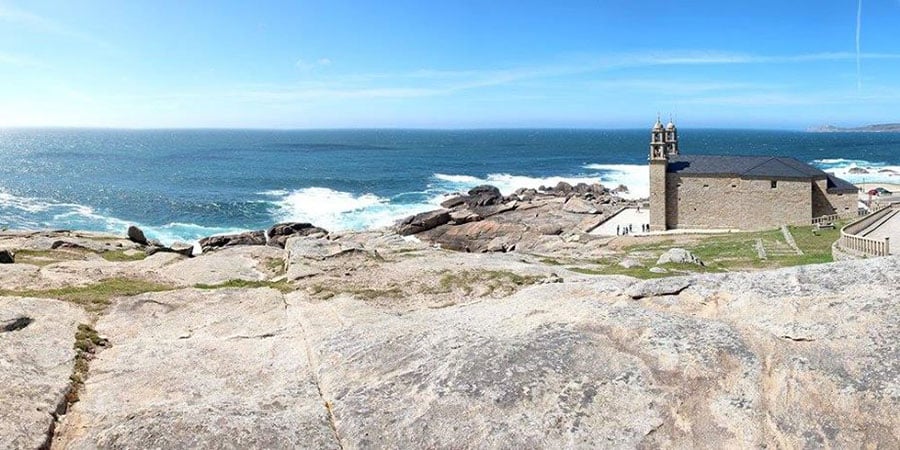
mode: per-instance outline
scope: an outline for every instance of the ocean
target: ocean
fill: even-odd
[[[551,186],[561,181],[627,185],[632,197],[646,197],[648,130],[523,129],[499,130],[179,130],[39,129],[0,129],[0,229],[75,229],[123,233],[130,223],[142,227],[148,236],[165,242],[192,241],[207,235],[265,228],[280,221],[306,221],[333,231],[383,227],[411,214],[435,208],[445,196],[482,184],[493,184],[507,194],[521,187]],[[900,133],[815,133],[780,131],[679,129],[681,153],[792,156],[854,182],[900,183],[900,154]],[[852,168],[867,168],[870,174],[849,174]]]

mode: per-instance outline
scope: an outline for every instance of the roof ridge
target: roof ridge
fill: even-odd
[[[760,158],[767,158],[758,164],[747,169],[740,173],[742,175],[750,172],[756,169],[765,164],[769,163],[770,161],[777,160],[778,157],[761,155]],[[782,163],[779,160],[779,163],[786,167],[797,170],[794,168],[792,168],[786,164]]]

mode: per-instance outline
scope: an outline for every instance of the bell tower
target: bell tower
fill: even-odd
[[[662,159],[666,159],[667,149],[666,133],[663,126],[658,117],[656,122],[651,131],[650,154],[650,161]]]
[[[670,118],[669,122],[665,127],[665,148],[667,156],[678,156],[679,152],[677,132],[676,126]]]
[[[676,132],[673,124],[671,129],[672,139],[668,139],[670,130],[664,128],[658,117],[656,122],[652,129],[651,134],[649,162],[650,214],[650,231],[665,231],[667,227],[667,174],[668,156],[674,152],[674,156],[678,154]]]

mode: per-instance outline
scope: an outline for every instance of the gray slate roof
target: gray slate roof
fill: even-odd
[[[827,189],[830,192],[858,192],[859,188],[854,185],[853,184],[835,176],[829,173],[826,173],[828,182]]]
[[[743,178],[788,179],[817,180],[828,179],[828,191],[841,192],[854,192],[858,189],[852,184],[791,157],[753,156],[686,155],[681,155],[669,158],[667,172],[687,175],[732,176]]]
[[[734,176],[741,178],[763,178],[768,179],[815,180],[828,179],[828,190],[834,192],[856,192],[857,187],[833,175],[824,172],[796,159],[782,156],[730,156],[708,155],[680,155],[669,158],[669,163],[666,172],[688,175]]]

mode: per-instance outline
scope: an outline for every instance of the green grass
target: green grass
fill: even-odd
[[[70,388],[66,395],[66,399],[69,405],[78,401],[83,385],[88,373],[89,366],[89,362],[98,348],[106,344],[105,340],[101,338],[97,332],[90,325],[84,324],[79,324],[75,336],[75,342],[73,346],[76,351],[76,355],[73,368],[73,372],[70,376]]]
[[[617,261],[613,260],[598,260],[593,265],[586,267],[568,267],[567,270],[578,273],[589,275],[622,275],[642,279],[650,279],[684,275],[692,273],[711,273],[722,272],[723,270],[719,268],[704,267],[691,264],[675,264],[649,265],[646,267],[640,267],[626,268],[618,265]],[[652,272],[648,269],[653,266],[662,268],[668,271],[665,273],[658,273]]]
[[[557,259],[548,257],[543,257],[538,260],[542,263],[548,265],[558,266],[563,265],[563,264],[564,263]]]
[[[41,290],[0,290],[0,295],[11,296],[50,298],[66,301],[80,305],[90,312],[102,312],[110,303],[112,298],[126,296],[131,296],[149,292],[170,291],[173,287],[141,280],[122,278],[111,278],[91,285]]]
[[[431,293],[448,293],[459,290],[467,295],[472,294],[477,286],[484,286],[487,291],[485,295],[490,295],[497,291],[510,291],[516,288],[537,283],[542,278],[537,276],[521,275],[512,272],[495,270],[497,271],[474,271],[448,272],[443,274],[439,280],[437,289],[433,289]]]
[[[392,285],[386,288],[359,288],[348,286],[343,286],[338,289],[334,286],[318,283],[309,286],[308,291],[311,295],[320,299],[329,299],[339,294],[350,294],[357,298],[365,300],[373,300],[379,298],[400,298],[407,294],[398,286]]]
[[[720,271],[774,268],[801,265],[826,263],[832,261],[831,245],[839,238],[840,223],[835,229],[816,230],[813,226],[791,226],[789,229],[798,247],[803,251],[803,255],[797,255],[788,245],[780,229],[752,232],[739,232],[699,237],[693,242],[677,244],[672,240],[630,246],[624,250],[629,253],[640,252],[652,254],[657,257],[670,248],[677,247],[686,249],[698,256],[706,265],[705,269],[697,271],[715,272]],[[755,245],[760,239],[767,251],[767,259],[760,259]],[[609,272],[625,274],[621,271],[632,271],[636,269],[609,268]]]
[[[274,282],[270,281],[248,280],[233,279],[219,284],[198,284],[194,285],[195,288],[208,290],[209,289],[238,288],[245,288],[249,289],[254,288],[271,288],[286,293],[296,290],[297,289],[286,281],[280,281]]]
[[[44,266],[65,261],[80,260],[84,259],[84,252],[68,250],[64,251],[56,250],[19,250],[15,252],[15,259],[16,263]]]
[[[286,264],[284,258],[267,258],[264,263],[265,267],[277,275],[281,275],[286,273]]]
[[[60,249],[56,250],[20,250],[15,253],[16,262],[42,266],[65,261],[82,260],[88,255],[93,253],[98,254],[106,260],[112,262],[122,262],[142,260],[147,256],[142,252],[130,252],[127,250],[115,250],[99,252],[94,252],[87,249]]]
[[[396,286],[392,286],[384,289],[362,288],[354,288],[346,289],[344,292],[352,294],[355,297],[366,300],[373,300],[379,298],[400,298],[404,296],[404,291]]]
[[[145,252],[138,251],[116,250],[99,253],[105,260],[112,262],[118,262],[137,261],[144,260],[146,256]]]

